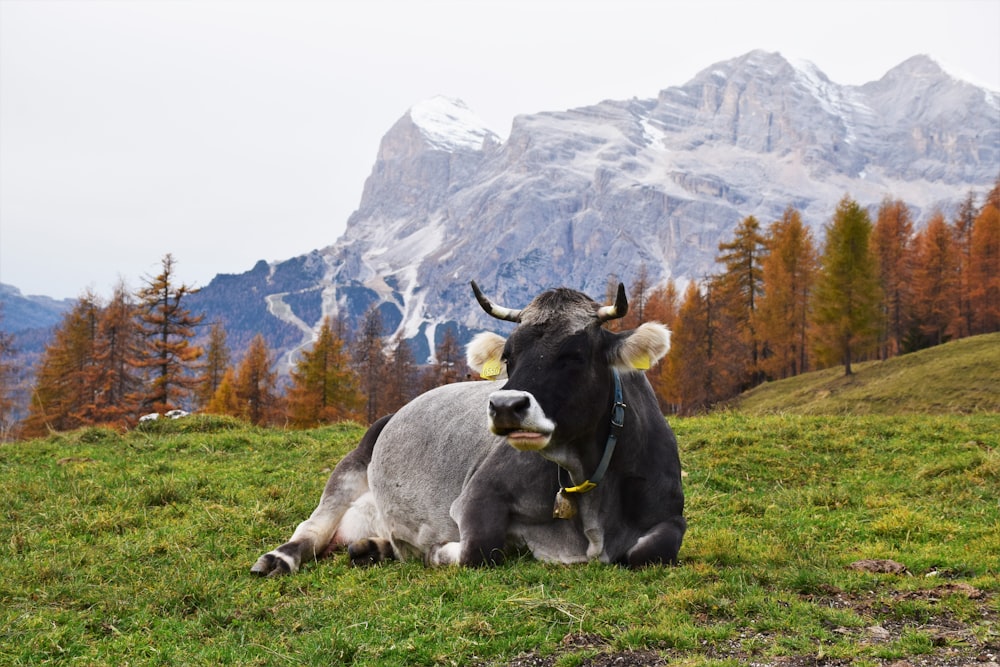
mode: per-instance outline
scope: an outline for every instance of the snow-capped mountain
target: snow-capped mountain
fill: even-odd
[[[329,247],[237,276],[219,276],[195,298],[237,330],[248,313],[230,308],[224,295],[233,288],[264,318],[251,326],[273,330],[271,344],[288,352],[307,342],[324,315],[341,316],[353,323],[372,306],[380,308],[387,333],[403,332],[425,356],[431,354],[441,325],[457,327],[460,334],[495,326],[474,303],[467,283],[474,278],[495,300],[519,307],[544,288],[565,284],[601,298],[611,276],[629,283],[644,265],[653,280],[700,278],[713,272],[717,246],[743,217],[754,214],[765,226],[793,205],[818,232],[845,194],[873,208],[887,196],[907,202],[920,222],[937,207],[949,215],[971,189],[982,198],[1000,174],[1000,95],[953,78],[926,56],[912,57],[876,81],[860,86],[838,85],[809,63],[793,64],[777,53],[755,52],[710,66],[682,86],[665,89],[654,99],[610,100],[582,108],[517,116],[504,142],[459,101],[437,98],[413,106],[384,136],[359,204],[342,237]]]

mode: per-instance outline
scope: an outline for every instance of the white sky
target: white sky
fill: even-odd
[[[677,1],[581,0],[282,2],[146,0],[90,1],[0,0],[0,280],[30,294],[77,298],[88,287],[107,297],[120,276],[133,288],[158,271],[163,255],[173,252],[180,281],[203,287],[218,273],[241,273],[260,259],[283,260],[334,243],[357,204],[383,134],[415,102],[439,94],[461,99],[504,138],[514,115],[571,108],[610,99],[653,98],[661,89],[686,83],[700,70],[758,48],[812,61],[836,83],[859,84],[876,79],[912,55],[927,53],[951,74],[1000,91],[1000,0]]]

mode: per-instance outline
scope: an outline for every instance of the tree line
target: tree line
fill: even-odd
[[[885,198],[874,216],[846,195],[823,230],[824,240],[818,245],[796,209],[790,207],[765,229],[752,215],[740,221],[731,240],[718,244],[720,272],[689,282],[681,295],[673,281],[655,289],[646,284],[642,271],[632,290],[633,309],[621,326],[628,329],[644,319],[661,321],[672,329],[671,349],[663,363],[648,373],[665,413],[693,414],[723,402],[760,383],[841,364],[848,376],[858,361],[887,358],[959,338],[1000,330],[1000,179],[979,208],[971,191],[950,222],[938,211],[917,231],[910,208],[900,199]]]
[[[662,322],[672,329],[671,352],[648,375],[665,413],[692,414],[723,402],[760,383],[840,364],[849,375],[858,361],[887,358],[957,338],[1000,330],[1000,179],[979,208],[971,191],[951,222],[937,211],[918,232],[910,209],[902,200],[884,199],[872,220],[870,214],[848,195],[840,201],[818,244],[793,207],[765,228],[751,215],[740,222],[731,239],[718,245],[719,272],[687,283],[682,294],[674,281],[652,286],[645,266],[632,283],[629,315],[610,326],[626,330],[650,319]],[[463,352],[452,330],[446,328],[431,365],[420,365],[401,333],[388,340],[377,309],[370,310],[354,332],[342,320],[324,319],[312,344],[300,352],[286,381],[275,371],[276,357],[258,333],[238,363],[233,361],[221,323],[207,324],[186,307],[187,297],[198,290],[177,281],[174,257],[166,255],[160,271],[133,294],[121,282],[106,302],[89,292],[82,296],[56,329],[37,366],[26,418],[12,424],[12,337],[0,334],[0,437],[34,437],[89,425],[132,426],[142,414],[180,409],[235,416],[257,424],[304,428],[342,420],[368,422],[394,411],[426,389],[468,378]]]
[[[193,315],[187,305],[188,297],[198,290],[177,281],[175,259],[167,254],[158,275],[144,279],[144,285],[133,294],[120,282],[106,301],[89,291],[80,297],[55,330],[38,363],[25,418],[13,424],[8,416],[15,413],[13,385],[17,374],[10,364],[14,340],[7,334],[0,336],[0,412],[3,416],[3,439],[36,437],[96,424],[128,429],[143,415],[181,410],[236,416],[258,425],[276,425],[303,428],[344,420],[371,422],[383,414],[393,412],[421,392],[438,385],[468,377],[460,345],[452,331],[446,330],[436,350],[436,363],[419,366],[409,343],[398,336],[387,346],[378,310],[370,310],[357,332],[347,332],[342,320],[323,320],[313,344],[299,354],[288,379],[283,382],[275,368],[277,359],[261,334],[254,337],[240,361],[234,362],[222,323],[204,324],[204,315]]]

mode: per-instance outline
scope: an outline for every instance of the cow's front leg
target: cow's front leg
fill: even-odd
[[[655,526],[638,540],[628,552],[625,564],[631,567],[640,567],[656,564],[676,564],[679,550],[686,528],[686,520],[681,516],[675,516]]]
[[[460,541],[447,543],[433,547],[427,555],[427,562],[432,565],[442,565],[455,564],[474,567],[498,565],[503,563],[506,557],[505,548],[509,518],[509,509],[497,499],[485,497],[474,497],[480,494],[466,492],[462,494],[452,507],[452,514],[459,527]]]
[[[308,519],[299,524],[287,542],[260,557],[251,568],[251,573],[262,576],[272,576],[297,572],[303,561],[320,559],[332,546],[341,545],[371,535],[371,512],[374,505],[370,500],[367,472],[375,442],[387,420],[387,416],[371,426],[357,447],[340,461],[329,477],[318,505]]]

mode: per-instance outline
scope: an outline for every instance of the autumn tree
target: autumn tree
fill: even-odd
[[[764,350],[761,356],[761,370],[771,378],[786,378],[805,372],[808,366],[809,353],[808,338],[810,316],[809,301],[816,275],[818,259],[811,233],[803,223],[799,212],[790,206],[785,211],[781,219],[770,224],[765,240],[768,250],[761,263],[761,273],[763,292],[758,302],[758,329]]]
[[[977,334],[1000,331],[1000,180],[988,196],[985,204],[975,220],[972,234],[969,269],[969,287],[970,309],[973,314],[972,333]]]
[[[708,301],[696,281],[691,281],[686,289],[673,325],[670,348],[664,361],[664,372],[654,388],[659,396],[681,414],[691,414],[710,406],[715,394],[711,350],[712,340]]]
[[[72,309],[66,313],[54,332],[41,357],[30,401],[29,411],[23,425],[23,435],[27,437],[38,437],[46,435],[50,431],[64,431],[73,429],[85,424],[81,416],[86,405],[90,402],[93,390],[88,383],[88,372],[94,361],[94,349],[100,306],[95,295],[89,292],[79,298]]]
[[[184,284],[177,284],[173,256],[168,253],[162,260],[162,270],[157,276],[145,279],[145,286],[138,291],[140,331],[145,343],[145,349],[141,365],[151,373],[141,400],[145,409],[162,412],[187,405],[199,378],[189,372],[193,364],[202,354],[202,350],[190,343],[203,316],[193,316],[185,306],[185,298],[199,290]]]
[[[970,336],[973,328],[973,312],[971,306],[971,282],[970,278],[972,245],[972,234],[977,213],[974,193],[970,191],[959,207],[952,224],[952,231],[958,263],[958,293],[959,328],[958,337]]]
[[[366,313],[352,346],[352,355],[354,367],[360,383],[360,389],[365,401],[364,417],[369,425],[384,414],[384,407],[381,403],[386,385],[386,369],[387,361],[384,349],[382,317],[377,307],[372,307]]]
[[[343,341],[334,334],[333,323],[328,316],[323,321],[314,343],[310,349],[302,352],[301,357],[291,373],[291,385],[287,391],[286,412],[290,425],[297,428],[307,428],[322,424],[356,418],[363,401],[357,387],[357,379],[351,368]]]
[[[910,317],[912,305],[913,253],[911,247],[913,232],[913,224],[908,207],[900,200],[891,200],[886,198],[880,206],[874,226],[871,245],[877,262],[879,282],[882,295],[880,306],[881,318],[881,328],[879,344],[879,356],[883,360],[901,353],[904,342],[910,329]]]
[[[393,340],[392,349],[387,360],[386,367],[388,377],[384,399],[384,413],[393,413],[411,400],[419,393],[420,385],[419,370],[412,347],[402,334],[398,333]]]
[[[762,261],[766,248],[758,220],[750,215],[737,226],[732,241],[719,243],[718,248],[720,252],[715,261],[723,265],[724,271],[714,279],[712,287],[719,310],[720,322],[727,320],[731,325],[734,339],[729,342],[742,344],[731,346],[736,358],[730,360],[737,383],[742,387],[758,384],[762,379],[759,372],[759,360],[761,348],[756,322],[758,303],[763,292]]]
[[[217,388],[203,408],[204,412],[211,414],[224,415],[239,417],[243,415],[242,405],[236,391],[236,375],[233,367],[228,367],[224,372]]]
[[[919,348],[944,343],[960,330],[958,301],[959,293],[958,259],[951,231],[941,213],[937,211],[915,238],[915,267],[913,276],[914,308],[915,323],[919,338],[913,346]]]
[[[877,344],[880,294],[876,262],[869,246],[872,232],[872,224],[866,211],[846,195],[839,203],[831,222],[825,226],[825,241],[812,302],[816,351],[821,360],[843,364],[846,376],[853,373],[852,364]]]
[[[237,415],[257,425],[265,425],[274,422],[280,414],[280,399],[277,389],[277,374],[273,369],[273,357],[262,334],[257,334],[252,340],[244,357],[235,373],[234,392],[239,410]],[[217,393],[223,389],[221,384]]]
[[[136,308],[131,295],[124,282],[119,281],[109,302],[99,312],[93,350],[93,362],[86,371],[86,382],[89,387],[88,400],[81,409],[82,421],[89,423],[111,424],[123,427],[137,420],[139,409],[137,400],[142,388],[142,377],[137,371],[140,360],[142,342],[139,337],[135,320]]]
[[[659,322],[672,330],[676,321],[680,304],[675,281],[671,278],[662,286],[652,289],[649,293],[644,314],[644,321],[652,321]],[[667,413],[677,412],[670,400],[668,390],[668,372],[666,359],[657,364],[645,372],[647,377],[652,386],[660,404],[662,412]]]
[[[196,389],[197,404],[202,407],[207,406],[218,389],[231,362],[231,351],[227,342],[227,336],[224,326],[219,322],[214,322],[210,329],[205,355],[205,359],[201,374]]]

